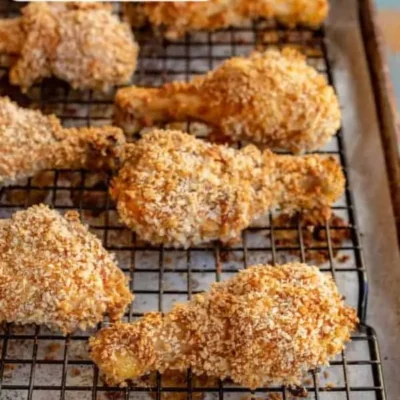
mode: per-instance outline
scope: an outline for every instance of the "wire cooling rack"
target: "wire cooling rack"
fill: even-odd
[[[193,294],[207,289],[212,282],[228,278],[240,269],[258,263],[281,263],[294,260],[312,263],[322,254],[321,271],[332,274],[348,303],[356,307],[361,321],[365,322],[367,299],[367,282],[350,188],[346,187],[345,195],[334,207],[334,213],[340,217],[318,227],[311,233],[300,218],[280,222],[271,214],[253,224],[243,235],[240,243],[230,249],[216,242],[185,250],[152,247],[140,241],[120,223],[107,191],[111,175],[81,170],[44,171],[34,178],[6,188],[0,188],[0,217],[7,218],[16,211],[41,202],[48,204],[62,212],[71,209],[78,209],[84,222],[102,239],[106,248],[115,253],[120,266],[130,278],[130,286],[136,297],[124,318],[131,321],[152,310],[167,311],[174,302],[190,299]],[[308,399],[353,400],[385,399],[380,359],[375,332],[362,323],[346,350],[334,360],[329,368],[310,372],[304,383],[304,389],[279,387],[261,388],[253,393],[228,382],[209,381],[192,377],[191,373],[173,379],[157,375],[150,377],[144,386],[122,388],[105,386],[87,354],[87,338],[95,332],[77,332],[66,337],[42,327],[19,327],[9,324],[0,329],[0,400],[105,399],[233,399],[291,399],[293,395],[307,395]],[[135,32],[141,48],[138,70],[133,79],[134,84],[156,86],[175,79],[186,80],[197,74],[206,72],[231,56],[248,54],[256,48],[279,47],[289,44],[300,47],[307,55],[310,62],[333,83],[324,32],[301,29],[290,31],[265,21],[255,23],[245,28],[187,35],[183,40],[172,43],[158,40],[148,31]],[[24,106],[34,106],[57,115],[66,126],[85,126],[111,123],[114,93],[105,94],[72,91],[65,83],[55,80],[47,80],[31,89],[26,96],[8,84],[7,67],[10,60],[4,55],[1,59],[1,95],[7,95]],[[341,130],[321,152],[338,158],[348,174],[343,135]],[[0,4],[0,13],[3,18],[18,13],[18,4],[3,0]],[[186,129],[201,136],[202,128],[195,123],[188,123]]]

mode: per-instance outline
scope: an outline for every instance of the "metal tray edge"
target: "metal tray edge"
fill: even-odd
[[[379,125],[382,144],[384,153],[393,209],[394,211],[398,245],[400,249],[400,155],[399,151],[400,141],[400,125],[398,121],[393,89],[391,83],[385,55],[383,48],[383,38],[378,22],[376,9],[373,0],[358,1],[359,7],[359,13],[364,46],[367,57],[367,62],[370,74]]]

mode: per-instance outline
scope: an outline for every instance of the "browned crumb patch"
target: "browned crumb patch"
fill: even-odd
[[[98,217],[102,212],[106,205],[107,199],[107,175],[103,173],[92,173],[85,178],[83,183],[81,175],[74,175],[71,181],[71,185],[75,188],[82,188],[82,190],[71,190],[71,199],[74,207],[80,208],[81,207],[90,210],[87,210],[92,217]]]
[[[338,262],[342,264],[346,262],[350,259],[350,256],[348,255],[342,255],[337,258]]]
[[[105,394],[106,398],[110,400],[122,400],[122,398],[124,398],[122,394],[117,392],[109,392]]]
[[[271,393],[273,394],[269,394],[267,400],[282,400],[282,396],[278,393]]]
[[[47,348],[49,352],[57,352],[61,347],[62,346],[58,343],[53,343],[49,344]]]
[[[81,371],[77,368],[73,368],[71,371],[71,375],[74,377],[78,377],[77,376],[81,375]]]
[[[53,353],[56,353],[61,347],[62,346],[58,343],[51,343],[47,346],[46,350],[46,354],[44,358],[46,360],[55,360],[56,358],[56,354]]]
[[[162,387],[170,388],[173,387],[180,388],[184,388],[188,387],[187,374],[179,371],[167,370],[162,374],[161,381]],[[192,376],[192,386],[197,388],[215,386],[217,383],[217,379],[208,377],[205,375],[200,376]],[[188,396],[187,393],[181,393],[165,392],[167,393],[162,393],[160,399],[163,400],[186,400]],[[156,375],[152,374],[146,380],[142,379],[138,386],[154,386],[157,384],[156,379]],[[192,400],[204,400],[204,393],[195,392],[197,393],[192,393]],[[151,397],[155,399],[157,398],[156,393],[151,393]]]
[[[289,391],[293,396],[301,398],[306,398],[308,395],[308,391],[303,387],[298,386],[294,386],[289,388]]]
[[[283,213],[273,219],[273,224],[275,228],[293,228],[291,229],[278,229],[274,230],[275,242],[277,246],[287,247],[299,247],[299,238],[297,229],[299,218],[302,228],[302,235],[305,248],[314,247],[322,247],[325,249],[317,250],[306,250],[305,255],[307,262],[313,262],[320,265],[329,260],[329,255],[327,234],[324,221],[318,216],[310,214],[304,215],[300,217],[297,215],[291,215]],[[340,229],[330,229],[330,241],[333,248],[332,251],[333,256],[338,262],[343,263],[349,259],[349,255],[342,255],[338,257],[338,252],[337,248],[342,246],[344,242],[350,238],[350,232],[348,223],[340,217],[333,213],[328,222],[329,226],[342,228]],[[289,250],[290,254],[298,255],[298,249],[294,250]]]
[[[170,256],[166,256],[168,257],[165,257],[165,263],[170,264],[172,263],[172,258]]]
[[[6,364],[4,368],[4,369],[6,373],[9,372],[10,372],[16,369],[17,367],[17,365],[13,364]]]
[[[7,202],[15,204],[23,204],[29,206],[43,202],[46,199],[50,192],[50,190],[45,187],[53,184],[54,178],[53,172],[46,171],[42,171],[35,176],[32,180],[32,185],[38,186],[40,190],[25,189],[11,190],[6,191],[5,197]]]

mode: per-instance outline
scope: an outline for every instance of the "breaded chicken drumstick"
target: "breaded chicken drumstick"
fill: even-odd
[[[335,159],[318,155],[298,156],[287,156],[277,155],[268,150],[262,152],[252,145],[239,150],[220,145],[211,144],[179,131],[154,130],[135,143],[127,146],[127,159],[112,183],[111,194],[117,205],[117,209],[123,222],[136,232],[139,238],[155,244],[186,247],[217,239],[226,242],[236,241],[242,231],[249,226],[253,220],[267,213],[270,209],[278,206],[287,210],[311,210],[320,209],[329,215],[331,205],[343,194],[345,181],[340,165]]]
[[[1,97],[0,102],[0,185],[12,183],[18,179],[32,176],[45,169],[62,168],[79,168],[88,167],[96,169],[105,167],[112,168],[118,167],[124,156],[125,140],[123,133],[119,128],[108,126],[92,128],[70,128],[66,129],[61,126],[60,122],[54,115],[46,116],[39,111],[22,108],[6,97]]]
[[[210,0],[203,2],[169,2],[131,3],[125,5],[125,12],[132,25],[139,26],[149,21],[154,28],[162,30],[167,38],[173,40],[182,37],[185,33],[202,30],[210,31],[231,26],[241,26],[256,18],[273,18],[290,27],[298,25],[304,25],[315,28],[321,25],[326,18],[329,9],[328,0]]]
[[[109,6],[100,4],[58,3],[48,4],[44,3],[32,3],[23,8],[21,17],[0,21],[0,51],[17,54],[18,59],[11,69],[10,76],[11,83],[18,85],[25,91],[36,82],[40,81],[44,78],[53,76],[66,81],[75,89],[87,89],[106,90],[112,86],[128,83],[135,69],[138,50],[129,26],[113,15]]]
[[[9,220],[0,220],[0,322],[14,322],[20,324],[44,324],[52,328],[61,330],[66,334],[78,328],[84,329],[95,326],[107,313],[113,321],[121,318],[125,309],[132,299],[124,274],[117,266],[112,256],[102,247],[101,242],[80,223],[78,212],[68,212],[65,217],[43,205],[39,205],[17,213]]]
[[[185,371],[190,367],[194,374],[220,378],[230,378],[238,384],[253,389],[271,384],[280,385],[299,384],[308,370],[324,365],[343,349],[357,323],[356,311],[345,305],[331,277],[320,272],[318,268],[296,263],[279,266],[258,265],[239,272],[236,276],[225,282],[213,284],[210,292],[197,295],[188,303],[177,304],[165,315],[156,312],[147,314],[140,320],[132,324],[119,322],[98,332],[96,336],[90,339],[91,357],[111,384],[120,384],[127,380],[132,380],[154,371],[176,370]]]
[[[211,125],[215,131],[233,139],[238,139],[257,144],[264,144],[272,148],[281,148],[296,152],[315,150],[327,143],[339,128],[341,117],[338,100],[333,89],[315,69],[307,65],[305,57],[294,49],[287,48],[282,51],[271,50],[261,53],[255,52],[249,58],[237,57],[226,61],[215,70],[203,76],[196,77],[190,83],[176,82],[166,84],[160,88],[131,87],[120,89],[116,96],[115,123],[129,133],[135,132],[144,126],[156,123],[192,119],[198,120]]]

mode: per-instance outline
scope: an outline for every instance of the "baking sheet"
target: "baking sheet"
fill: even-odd
[[[367,322],[377,330],[380,346],[387,394],[389,399],[397,399],[400,392],[400,382],[398,378],[400,371],[400,337],[399,333],[400,319],[400,299],[398,288],[400,280],[400,257],[396,239],[395,220],[390,195],[381,138],[374,99],[359,23],[358,2],[354,0],[334,0],[332,4],[332,11],[327,28],[328,46],[334,66],[333,70],[337,87],[342,101],[343,127],[349,164],[350,183],[354,194],[357,210],[358,224],[360,228],[363,252],[369,279],[369,308]]]

